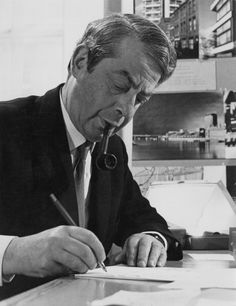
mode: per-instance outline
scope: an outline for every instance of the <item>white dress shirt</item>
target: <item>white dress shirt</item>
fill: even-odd
[[[78,131],[71,120],[67,111],[66,110],[62,99],[61,92],[60,93],[60,100],[62,112],[66,128],[69,147],[71,155],[72,165],[74,162],[74,150],[78,147],[82,145],[86,140],[82,134]],[[84,189],[85,198],[87,197],[88,193],[89,185],[91,174],[91,151],[93,150],[89,150],[89,151],[86,158],[85,165],[84,183],[85,191]]]

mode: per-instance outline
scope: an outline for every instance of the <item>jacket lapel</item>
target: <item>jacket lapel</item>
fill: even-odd
[[[38,109],[35,120],[34,137],[34,163],[35,167],[34,171],[35,175],[35,181],[45,190],[47,190],[48,194],[53,193],[56,195],[76,223],[78,220],[78,213],[76,197],[73,174],[70,154],[64,122],[60,105],[59,93],[60,87],[57,88],[48,92],[38,100]]]
[[[72,166],[70,154],[65,127],[60,105],[59,93],[60,87],[46,93],[45,96],[39,98],[37,102],[38,103],[36,115],[34,121],[34,171],[35,181],[42,189],[47,191],[48,195],[53,192],[62,203],[75,222],[78,223],[78,211]],[[98,145],[96,145],[92,155],[92,171],[90,184],[89,207],[89,219],[88,228],[94,232],[106,247],[107,234],[111,225],[111,185],[110,183],[111,175],[109,171],[98,170],[96,166],[96,158],[98,151]]]

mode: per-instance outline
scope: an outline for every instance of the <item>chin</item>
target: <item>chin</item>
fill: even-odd
[[[102,139],[103,135],[101,134],[99,135],[87,135],[85,138],[90,141],[93,142],[100,142]]]
[[[98,137],[95,137],[97,138],[93,141],[97,142],[101,142],[103,137],[103,135],[99,135]]]

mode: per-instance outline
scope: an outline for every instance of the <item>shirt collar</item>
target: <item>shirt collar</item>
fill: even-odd
[[[65,107],[62,98],[62,94],[60,89],[60,101],[62,112],[63,118],[65,123],[69,145],[70,152],[71,152],[76,148],[83,144],[86,140],[82,134],[78,131],[71,120],[67,111]]]

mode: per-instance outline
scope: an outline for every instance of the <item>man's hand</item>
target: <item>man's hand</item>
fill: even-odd
[[[60,226],[31,236],[19,237],[13,239],[6,250],[3,260],[3,275],[16,274],[21,274],[36,277],[44,277],[54,275],[63,275],[74,272],[83,273],[96,267],[98,261],[102,263],[105,259],[105,252],[101,243],[95,235],[90,231],[86,229],[74,226]]]
[[[167,254],[163,244],[154,237],[151,236],[144,233],[136,234],[130,236],[126,241],[123,248],[121,253],[117,255],[114,259],[114,264],[125,263],[130,266],[146,267],[153,267],[160,266],[160,267],[165,265],[167,258]]]

